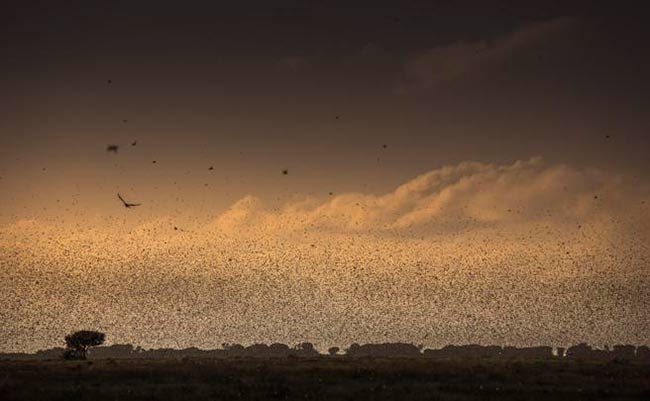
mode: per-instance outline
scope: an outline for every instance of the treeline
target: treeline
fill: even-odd
[[[554,348],[549,346],[527,347],[464,345],[449,345],[439,349],[424,349],[413,344],[401,343],[368,344],[362,345],[354,344],[342,351],[335,347],[330,348],[327,354],[322,354],[310,343],[305,342],[292,347],[285,344],[255,344],[245,347],[238,344],[223,344],[222,349],[204,350],[195,347],[183,349],[164,348],[147,350],[127,344],[95,347],[88,354],[89,359],[171,359],[194,358],[311,358],[328,356],[334,358],[416,358],[461,359],[561,359],[594,360],[636,360],[650,362],[650,350],[649,346],[615,345],[611,348],[595,349],[584,343],[565,348]],[[64,353],[65,348],[54,348],[33,353],[10,353],[0,354],[0,359],[21,360],[37,360],[60,359]]]

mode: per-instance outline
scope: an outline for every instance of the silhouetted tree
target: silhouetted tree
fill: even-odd
[[[587,344],[583,342],[579,344],[571,346],[565,351],[565,356],[569,358],[587,358],[591,355],[592,351],[592,347]]]
[[[355,356],[358,352],[361,347],[358,343],[353,343],[345,350],[346,352],[346,356]]]
[[[306,342],[305,342],[298,344],[295,348],[298,350],[306,351],[309,352],[314,351],[314,347],[312,343]]]
[[[305,357],[314,357],[319,355],[318,351],[314,348],[313,344],[308,342],[304,342],[299,344],[295,346],[296,353],[297,355]]]
[[[334,356],[339,352],[340,348],[338,347],[332,347],[328,349],[328,351],[329,355],[333,357]]]
[[[100,332],[83,330],[67,335],[65,338],[67,348],[64,353],[63,357],[66,359],[86,359],[87,353],[90,347],[103,344],[105,340],[105,334]]]

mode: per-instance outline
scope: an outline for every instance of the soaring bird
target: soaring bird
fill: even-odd
[[[126,208],[129,208],[138,206],[142,205],[140,203],[134,204],[136,203],[129,203],[124,200],[119,193],[117,195],[118,197]]]
[[[107,145],[106,150],[108,152],[112,152],[116,154],[118,153],[119,146],[117,145]]]

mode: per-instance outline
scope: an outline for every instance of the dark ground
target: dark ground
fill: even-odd
[[[477,400],[501,399],[510,400],[601,400],[650,400],[650,364],[633,362],[527,361],[492,361],[409,359],[357,359],[324,357],[313,359],[255,359],[115,360],[76,361],[0,361],[0,400],[229,400],[233,399],[260,400],[270,399],[293,400]]]

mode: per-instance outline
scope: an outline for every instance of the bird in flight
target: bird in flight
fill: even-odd
[[[116,154],[118,153],[119,146],[117,145],[107,145],[106,150],[108,152],[112,152]]]
[[[142,204],[138,203],[129,203],[124,200],[119,193],[117,195],[118,197],[126,208],[129,208],[139,206]]]

